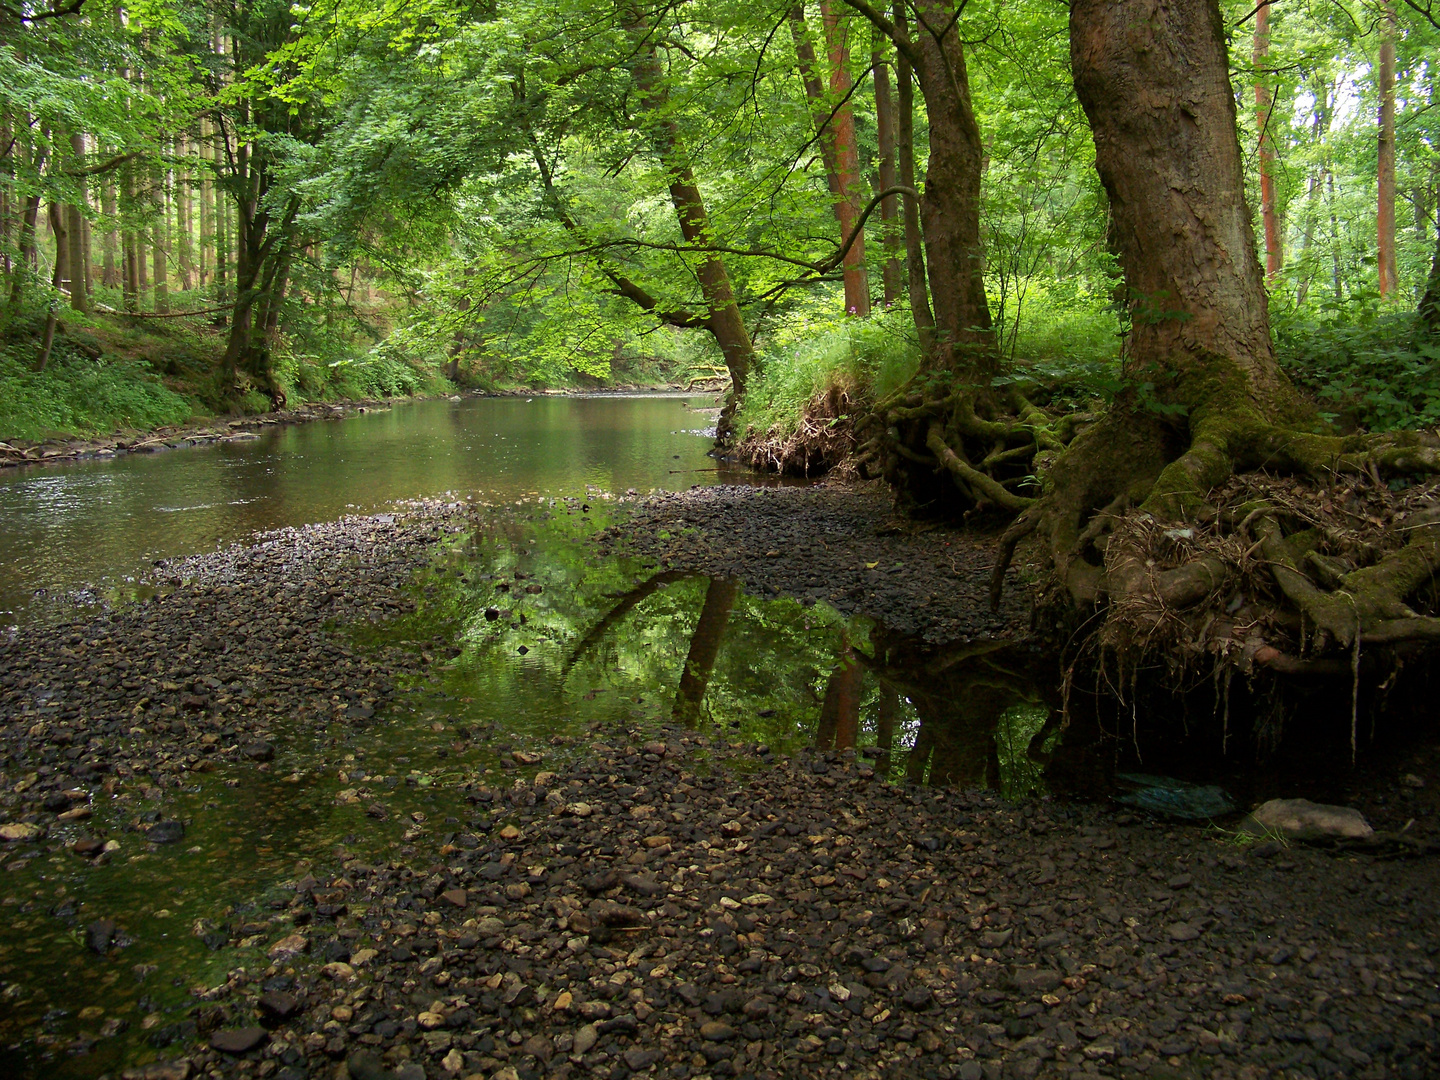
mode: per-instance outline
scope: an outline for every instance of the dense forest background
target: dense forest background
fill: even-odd
[[[262,410],[286,401],[508,386],[586,386],[728,377],[749,387],[735,429],[783,438],[800,424],[804,403],[828,399],[830,415],[899,385],[917,369],[926,304],[915,216],[931,135],[907,62],[854,3],[556,3],[152,2],[108,7],[74,1],[0,6],[0,339],[0,437],[164,424],[200,411]],[[1433,67],[1440,15],[1422,0],[1222,3],[1254,220],[1281,362],[1339,420],[1376,429],[1429,426],[1440,420],[1440,347],[1417,331],[1416,307],[1434,265],[1440,188]],[[974,109],[986,152],[980,189],[984,280],[1008,377],[1042,383],[1057,400],[1113,397],[1121,388],[1121,339],[1132,309],[1119,273],[1091,135],[1071,80],[1065,5],[1054,0],[973,0],[958,7]]]

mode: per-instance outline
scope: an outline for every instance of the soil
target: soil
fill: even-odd
[[[710,743],[690,730],[665,729],[656,737],[594,743],[574,769],[527,773],[504,789],[471,782],[467,818],[417,824],[401,858],[374,865],[341,856],[289,885],[289,902],[233,916],[225,940],[264,940],[271,961],[202,991],[157,1064],[124,1076],[406,1078],[914,1076],[963,1079],[1060,1076],[1425,1078],[1440,1069],[1440,926],[1432,916],[1440,865],[1411,847],[1326,848],[1240,842],[1221,829],[1164,825],[1105,804],[1003,803],[991,794],[888,785],[848,754],[777,757],[765,747]],[[252,544],[161,566],[171,593],[109,614],[20,630],[0,647],[0,824],[34,827],[31,839],[4,843],[6,857],[72,842],[90,800],[140,786],[171,787],[218,759],[258,769],[269,756],[272,727],[365,723],[428,652],[355,653],[325,623],[384,618],[407,607],[402,588],[436,543],[471,520],[464,504],[422,504],[407,511],[265,534]],[[665,564],[740,577],[751,588],[834,604],[928,640],[1024,632],[1023,589],[1010,588],[1001,614],[987,612],[989,547],[941,530],[915,533],[893,521],[878,490],[710,488],[638,502],[633,521],[602,533],[597,549],[647,552]],[[1376,789],[1377,826],[1432,836],[1440,798],[1440,760],[1432,748],[1409,764],[1403,792]],[[114,926],[87,927],[92,950],[114,951]]]

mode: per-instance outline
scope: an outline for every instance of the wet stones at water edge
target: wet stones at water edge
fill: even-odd
[[[895,787],[872,779],[845,754],[769,760],[740,772],[697,760],[689,732],[670,731],[663,756],[638,745],[594,743],[578,766],[533,783],[469,789],[480,814],[402,858],[377,863],[353,859],[302,879],[259,946],[298,937],[266,967],[242,950],[229,962],[218,1031],[266,1026],[270,1039],[238,1055],[205,1042],[187,1058],[200,1073],[319,1075],[449,1077],[753,1076],[759,1078],[875,1076],[964,1077],[1128,1075],[1428,1077],[1435,1058],[1440,939],[1430,906],[1438,882],[1436,859],[1384,860],[1307,846],[1265,854],[1206,827],[1166,826],[1099,806],[1009,805],[988,795]],[[255,923],[235,926],[232,945],[261,934]],[[508,834],[477,827],[498,817],[514,823]]]
[[[42,840],[56,828],[71,843],[80,838],[74,827],[90,823],[92,796],[102,792],[109,807],[162,803],[193,773],[211,772],[221,761],[270,768],[280,750],[271,725],[296,733],[334,723],[364,724],[393,692],[396,678],[426,661],[400,649],[383,648],[364,656],[347,645],[331,624],[390,618],[414,607],[400,592],[437,540],[470,519],[462,504],[419,504],[402,516],[359,517],[259,535],[252,545],[164,563],[155,570],[169,592],[149,602],[58,625],[25,627],[0,642],[0,738],[10,758],[0,796],[0,851]],[[161,844],[171,824],[148,838]]]

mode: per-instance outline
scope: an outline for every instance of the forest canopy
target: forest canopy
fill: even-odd
[[[742,384],[751,367],[774,368],[750,419],[769,424],[827,379],[897,380],[915,365],[925,325],[923,244],[918,222],[935,119],[918,69],[882,25],[954,18],[981,148],[976,253],[1003,362],[1081,393],[1112,394],[1128,307],[1088,122],[1074,91],[1065,6],[1047,0],[922,5],[673,3],[295,3],[259,3],[6,5],[0,67],[1,239],[10,321],[28,300],[147,314],[212,309],[227,325],[218,375],[223,393],[295,391],[292,355],[347,347],[482,384],[604,376],[615,358],[662,358],[695,374],[724,367]],[[1439,183],[1433,105],[1434,10],[1419,2],[1222,4],[1247,187],[1282,361],[1333,412],[1379,428],[1433,423],[1440,405],[1432,357],[1406,333],[1433,263]],[[857,330],[845,315],[870,316],[875,330]]]

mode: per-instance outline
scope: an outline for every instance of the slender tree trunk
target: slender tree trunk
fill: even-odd
[[[116,224],[117,206],[116,189],[113,177],[107,173],[101,184],[101,211],[105,221],[105,227],[101,238],[102,256],[102,268],[101,281],[107,288],[115,288],[121,284],[120,274],[117,265],[118,237]]]
[[[897,185],[895,115],[884,39],[877,33],[872,57],[876,105],[877,136],[879,156],[879,184],[882,191],[893,189]],[[898,199],[894,194],[883,197],[881,204],[882,241],[885,257],[882,267],[883,302],[888,306],[899,301],[903,290],[900,257],[901,233],[898,229]]]
[[[849,99],[854,84],[849,68],[850,54],[848,40],[850,21],[848,14],[837,9],[831,0],[820,0],[830,71],[830,94],[837,104],[833,122],[836,166],[839,191],[836,209],[842,243],[850,238],[859,218],[862,191],[854,111]],[[863,318],[871,312],[864,256],[864,233],[854,237],[842,260],[846,312]]]
[[[67,217],[66,228],[68,242],[67,265],[70,288],[70,303],[73,310],[83,312],[88,310],[87,296],[86,263],[84,246],[85,234],[84,223],[85,215],[79,203],[68,206],[66,213]],[[84,135],[73,131],[69,137],[72,167],[83,168],[85,157]],[[84,186],[81,180],[79,187],[83,199]]]
[[[169,236],[168,205],[166,186],[166,169],[162,164],[154,172],[152,201],[155,214],[152,229],[152,260],[154,284],[154,310],[158,313],[169,313],[168,284],[168,258]]]
[[[708,250],[712,241],[708,216],[692,168],[682,152],[678,123],[664,110],[665,98],[658,56],[653,41],[647,40],[632,65],[632,77],[646,116],[645,126],[657,154],[670,174],[669,191],[684,240],[694,248],[700,263],[695,270],[707,312],[706,325],[722,352],[731,380],[731,390],[717,423],[717,441],[726,443],[733,434],[733,416],[744,391],[754,360],[753,344],[743,320],[721,255]],[[650,32],[637,11],[628,12],[627,29],[640,40]]]
[[[1327,193],[1330,209],[1332,281],[1334,299],[1338,302],[1343,299],[1342,261],[1341,252],[1342,237],[1338,222],[1334,173],[1327,163],[1326,174]]]
[[[1302,275],[1297,284],[1296,302],[1300,307],[1305,304],[1313,277],[1313,266],[1310,259],[1315,228],[1318,216],[1317,206],[1322,184],[1318,176],[1310,176],[1307,186],[1305,220],[1299,251],[1299,264],[1302,269]]]
[[[181,137],[177,142],[177,161],[181,163],[176,175],[176,238],[180,289],[188,291],[195,287],[194,246],[194,192],[189,163],[194,160],[193,148],[188,139]]]
[[[214,244],[214,189],[212,169],[215,157],[210,121],[202,119],[200,123],[200,134],[199,151],[201,175],[199,199],[198,264],[198,284],[202,289],[210,283]]]
[[[908,292],[912,314],[923,355],[930,356],[934,348],[934,317],[930,306],[919,214],[920,203],[916,179],[914,143],[914,88],[911,62],[903,51],[897,51],[897,162],[900,184],[909,189],[902,197],[902,206]],[[894,7],[895,24],[908,36],[905,0],[896,0]]]
[[[1269,48],[1269,5],[1264,3],[1256,10],[1252,52],[1257,125],[1259,134],[1258,155],[1263,229],[1266,254],[1266,281],[1272,288],[1282,267],[1281,231],[1276,208],[1274,170],[1276,158],[1272,130],[1275,97],[1264,82]]]
[[[1075,0],[1071,9],[1071,54],[1077,95],[1092,125],[1098,170],[1109,197],[1133,309],[1126,367],[1136,376],[1155,367],[1178,375],[1175,391],[1181,399],[1194,393],[1196,410],[1225,404],[1227,396],[1201,385],[1217,374],[1242,381],[1246,392],[1260,402],[1288,400],[1289,386],[1273,356],[1265,295],[1244,188],[1243,164],[1237,136],[1235,99],[1230,89],[1223,25],[1216,0],[1175,0],[1160,6],[1150,0]]]
[[[1382,298],[1394,290],[1398,283],[1395,206],[1396,194],[1395,155],[1395,84],[1396,55],[1395,51],[1396,23],[1394,0],[1384,0],[1378,73],[1378,87],[1380,99],[1377,180],[1378,197],[1377,220],[1377,252],[1379,291]]]
[[[673,720],[693,728],[699,722],[703,700],[721,646],[738,590],[736,580],[727,578],[711,578],[697,624],[693,634],[672,710]]]
[[[10,148],[0,159],[0,271],[9,276],[17,271],[11,255],[12,236],[16,231],[19,206],[17,189],[14,180],[17,147],[12,147],[12,123],[9,108],[0,109],[0,147]],[[5,25],[0,19],[0,26]]]
[[[848,51],[843,44],[846,27],[836,26],[828,0],[822,0],[821,9],[832,85],[827,93],[804,15],[804,3],[797,4],[790,10],[790,25],[796,48],[798,64],[810,107],[842,245],[849,236],[858,212],[858,151],[856,147],[853,109],[847,100],[839,104],[851,88],[848,66]],[[859,275],[863,275],[863,237],[857,237],[843,259],[844,299],[846,311],[851,314],[868,314],[868,287]],[[836,41],[841,43],[837,57]]]

